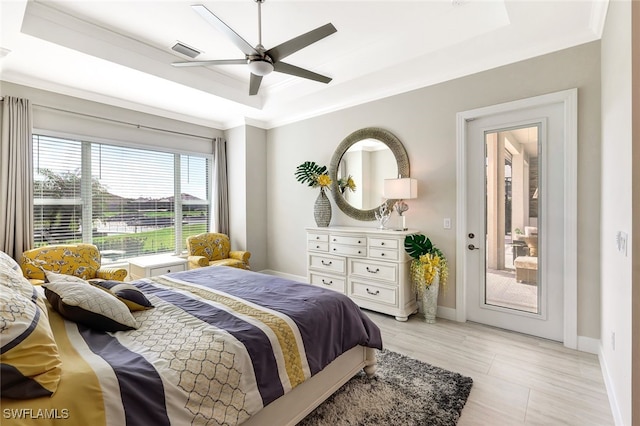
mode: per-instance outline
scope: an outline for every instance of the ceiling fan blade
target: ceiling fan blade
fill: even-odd
[[[333,24],[329,23],[292,39],[270,49],[266,53],[272,58],[273,62],[277,62],[282,59],[296,52],[301,49],[314,43],[336,32],[337,31]]]
[[[274,65],[274,70],[278,72],[284,73],[312,80],[324,83],[328,83],[333,79],[313,72],[293,65],[281,62],[276,62]]]
[[[253,46],[252,46],[239,35],[231,28],[203,5],[200,4],[191,6],[199,15],[227,37],[246,55],[257,55],[259,54]]]
[[[173,66],[178,67],[193,67],[197,66],[220,65],[247,65],[247,59],[229,59],[227,60],[212,60],[196,61],[176,62],[172,63]]]
[[[254,75],[256,74],[251,73],[250,80],[250,86],[249,95],[255,95],[258,93],[260,85],[262,80],[262,76]]]

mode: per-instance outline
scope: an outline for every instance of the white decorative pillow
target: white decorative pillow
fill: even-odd
[[[45,302],[37,292],[35,287],[23,276],[21,270],[14,270],[5,264],[0,262],[0,291],[6,289],[10,289],[20,294],[38,305],[42,309],[45,316],[47,312]]]
[[[22,275],[21,269],[17,262],[10,256],[4,252],[0,250],[0,264],[3,264],[14,270],[19,271]]]
[[[51,271],[43,270],[45,277],[45,281],[50,283],[57,282],[73,282],[82,284],[89,285],[88,281],[76,276],[72,275],[63,274],[57,273]]]
[[[33,302],[19,293],[8,288],[3,288],[0,294],[0,392],[4,398],[25,399],[52,395],[56,391],[61,375],[61,361],[48,318]]]
[[[106,331],[121,331],[135,329],[139,326],[126,305],[110,293],[87,284],[71,281],[59,281],[52,283],[46,283],[41,286],[45,289],[45,296],[55,310],[69,320],[80,323],[97,330]]]

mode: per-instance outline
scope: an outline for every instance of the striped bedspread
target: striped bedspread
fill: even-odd
[[[63,362],[61,384],[53,397],[28,400],[2,400],[1,425],[106,425],[198,425],[239,424],[322,369],[341,354],[357,345],[381,348],[380,330],[346,297],[338,293],[272,276],[226,267],[210,267],[132,282],[145,293],[156,308],[132,313],[140,325],[137,330],[105,333],[65,320],[50,309],[49,316]]]

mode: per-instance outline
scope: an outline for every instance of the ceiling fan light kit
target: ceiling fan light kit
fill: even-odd
[[[258,43],[254,48],[230,27],[203,5],[199,4],[191,6],[200,16],[221,32],[245,54],[245,59],[232,59],[176,62],[172,63],[173,66],[180,67],[247,64],[250,72],[250,84],[249,95],[257,95],[263,77],[274,71],[328,84],[332,79],[316,73],[281,61],[280,60],[336,32],[336,28],[330,23],[324,25],[267,50],[262,45],[261,22],[261,4],[266,0],[254,0],[258,5]]]
[[[274,71],[274,67],[272,63],[266,60],[262,59],[249,60],[248,67],[251,73],[258,76],[265,76],[269,74]]]

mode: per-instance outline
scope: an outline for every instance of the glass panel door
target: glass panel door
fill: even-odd
[[[538,207],[538,199],[540,191],[539,178],[539,157],[540,126],[532,126],[485,133],[485,169],[486,246],[484,303],[488,305],[536,314],[540,313],[539,245],[538,240],[540,221],[540,211]]]

